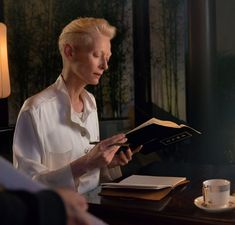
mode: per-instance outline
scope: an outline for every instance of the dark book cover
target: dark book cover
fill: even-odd
[[[126,137],[128,138],[128,142],[131,148],[135,148],[136,146],[143,145],[147,145],[150,143],[154,143],[155,148],[160,148],[165,147],[184,140],[189,138],[193,136],[201,134],[202,133],[193,128],[184,124],[179,125],[174,122],[161,120],[154,118],[152,118],[134,129],[126,133]]]

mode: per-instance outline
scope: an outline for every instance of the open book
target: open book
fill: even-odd
[[[145,145],[150,143],[154,143],[154,146],[158,147],[162,147],[167,146],[186,139],[191,137],[195,135],[201,134],[202,133],[193,128],[187,125],[183,124],[176,124],[175,122],[162,120],[155,118],[151,118],[151,119],[143,123],[125,134],[128,139],[128,142],[130,146],[131,147],[135,147],[139,145]]]
[[[157,190],[167,188],[173,188],[187,181],[186,177],[177,177],[161,176],[157,176],[137,175],[132,175],[117,183],[101,183],[102,188],[113,188],[132,189],[151,190]]]
[[[186,184],[190,181],[183,177],[158,176],[138,175],[133,175],[124,179],[118,183],[101,183],[101,192],[98,194],[105,197],[129,198],[155,201],[166,199],[166,196],[175,188],[179,186],[179,188],[184,188],[184,184]]]

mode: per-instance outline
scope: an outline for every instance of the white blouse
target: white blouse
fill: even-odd
[[[74,181],[70,166],[70,162],[88,153],[93,146],[88,143],[99,140],[99,127],[96,104],[94,96],[84,89],[82,96],[84,104],[84,111],[81,115],[74,111],[71,105],[69,96],[63,80],[60,75],[56,82],[41,92],[33,96],[26,100],[21,109],[16,124],[13,142],[13,163],[16,168],[33,178],[51,187],[71,187],[81,193],[84,193],[93,189],[99,184],[100,172],[99,168],[89,171],[79,178],[79,182]],[[119,166],[111,170],[103,169],[101,176],[106,180],[112,180],[121,176],[121,171]],[[75,183],[79,183],[78,187]]]

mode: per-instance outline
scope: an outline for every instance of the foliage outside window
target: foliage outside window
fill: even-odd
[[[178,118],[184,120],[186,119],[185,104],[185,36],[186,29],[185,12],[186,4],[185,0],[150,0],[150,22],[151,52],[152,96],[153,102],[157,105]]]
[[[92,1],[90,0],[85,1],[79,0],[75,1],[69,0],[65,1],[57,0],[50,0],[46,1],[42,0],[20,1],[4,0],[4,11],[5,21],[8,27],[9,51],[9,61],[11,77],[12,93],[9,99],[10,123],[15,123],[20,108],[26,98],[38,92],[55,81],[61,71],[61,58],[57,46],[58,37],[62,29],[67,23],[76,18],[88,16],[105,18],[113,25],[117,27],[118,33],[112,43],[112,57],[109,70],[102,78],[99,85],[93,88],[89,87],[89,90],[93,92],[97,100],[98,110],[101,119],[109,117],[114,118],[127,116],[129,106],[133,95],[131,91],[132,79],[132,70],[130,61],[131,47],[130,40],[131,6],[130,1],[126,0],[117,1],[103,0]]]

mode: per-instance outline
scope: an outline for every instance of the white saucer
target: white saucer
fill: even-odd
[[[201,196],[199,197],[194,200],[194,204],[199,208],[204,210],[208,212],[215,212],[213,213],[220,212],[228,211],[234,209],[235,209],[235,198],[234,196],[230,196],[229,200],[229,204],[224,206],[222,206],[218,208],[219,207],[214,207],[205,205],[203,200],[203,196]]]

